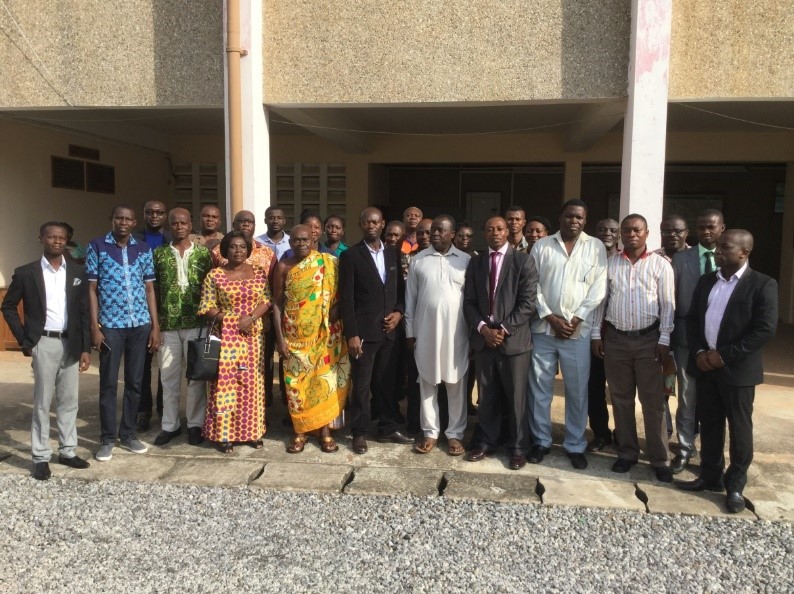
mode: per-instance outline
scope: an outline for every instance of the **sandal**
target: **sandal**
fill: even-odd
[[[305,435],[296,435],[289,444],[286,449],[287,453],[295,454],[303,452],[307,439]]]
[[[465,449],[462,442],[457,439],[453,438],[448,440],[448,455],[453,456],[459,456],[465,454]]]
[[[320,438],[320,447],[322,452],[327,453],[332,453],[337,452],[339,448],[333,437],[329,435],[330,436],[324,436]]]
[[[437,439],[433,438],[425,437],[424,439],[414,445],[414,451],[421,454],[426,454],[432,451],[437,443]]]
[[[260,440],[256,440],[247,442],[247,446],[248,445],[252,448],[257,450],[263,448],[263,439],[258,439]]]
[[[232,442],[223,442],[218,444],[218,449],[221,453],[226,454],[228,454],[233,453],[234,443]]]

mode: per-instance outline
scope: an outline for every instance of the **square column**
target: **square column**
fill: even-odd
[[[632,13],[628,97],[624,127],[620,206],[620,219],[631,213],[639,213],[646,217],[651,232],[648,243],[650,249],[660,247],[659,229],[662,216],[663,202],[668,84],[672,7],[672,0],[632,0]]]
[[[254,212],[257,222],[257,234],[264,231],[262,224],[265,210],[271,203],[271,176],[269,134],[269,113],[263,102],[263,9],[262,0],[238,0],[240,5],[240,44],[245,53],[241,59],[240,83],[242,131],[243,209]],[[226,123],[226,170],[229,171],[228,76],[226,61],[224,61],[225,98],[224,103]],[[226,175],[227,220],[231,221],[234,214],[230,212],[230,176]],[[224,25],[229,14],[224,10]],[[224,1],[225,8],[228,0]]]

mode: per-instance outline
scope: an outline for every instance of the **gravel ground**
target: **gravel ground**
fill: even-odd
[[[331,594],[347,592],[491,593],[520,592],[794,592],[794,537],[791,524],[648,514],[593,509],[451,501],[440,498],[400,498],[283,493],[109,481],[89,482],[55,479],[40,484],[27,477],[0,475],[0,590],[4,592],[205,592],[213,589],[234,592],[319,592]]]

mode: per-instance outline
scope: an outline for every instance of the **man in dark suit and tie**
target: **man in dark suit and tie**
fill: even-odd
[[[370,423],[370,389],[378,417],[378,441],[405,444],[413,443],[412,439],[399,431],[397,417],[398,409],[394,393],[397,380],[397,327],[404,311],[405,282],[403,278],[398,251],[380,240],[385,223],[381,211],[375,207],[362,210],[359,219],[359,226],[363,234],[363,240],[342,253],[339,264],[339,288],[341,313],[350,356],[353,387],[348,406],[349,424],[353,438],[352,447],[356,454],[363,454],[367,452],[366,433]]]
[[[699,214],[696,223],[699,244],[691,249],[685,249],[674,254],[671,261],[675,279],[675,317],[674,328],[671,338],[672,349],[677,368],[678,386],[678,399],[676,415],[676,425],[679,447],[679,452],[673,459],[670,469],[674,475],[682,472],[696,453],[695,441],[696,433],[696,406],[697,396],[696,383],[686,370],[690,350],[687,341],[686,320],[695,287],[702,275],[716,270],[714,255],[716,243],[725,228],[722,212],[714,209],[707,209]],[[680,225],[680,232],[685,231],[685,225]]]
[[[46,480],[51,476],[49,462],[52,452],[49,441],[50,425],[50,409],[53,395],[56,396],[56,414],[59,442],[59,463],[77,469],[87,468],[90,464],[76,455],[77,438],[76,421],[78,406],[78,373],[86,370],[90,363],[90,336],[88,318],[88,304],[84,268],[72,261],[67,262],[64,256],[67,244],[67,227],[64,223],[50,222],[41,226],[39,239],[44,248],[42,258],[16,269],[2,305],[2,312],[10,329],[26,356],[31,356],[34,379],[33,417],[31,429],[32,455],[34,466],[33,476],[38,480]],[[17,307],[23,301],[24,324],[20,318]]]
[[[774,279],[750,269],[748,259],[753,247],[753,236],[745,230],[735,229],[724,232],[717,242],[714,260],[721,270],[702,276],[695,289],[687,318],[687,331],[690,350],[688,372],[696,378],[699,416],[701,423],[701,469],[699,477],[693,481],[676,483],[680,489],[688,491],[727,491],[726,506],[730,513],[739,513],[746,507],[742,493],[747,481],[747,472],[753,457],[752,414],[755,386],[763,382],[762,347],[775,336],[778,314],[778,285]],[[725,473],[724,447],[726,418],[730,435],[730,465]]]
[[[534,261],[528,254],[517,251],[508,244],[508,228],[504,217],[494,217],[485,222],[484,231],[488,252],[473,257],[467,267],[464,294],[464,314],[471,333],[470,344],[474,351],[477,377],[480,387],[477,425],[467,460],[477,462],[499,447],[503,414],[507,417],[508,433],[506,447],[510,453],[509,466],[516,471],[524,466],[530,443],[526,388],[531,356],[532,341],[529,321],[536,308],[538,274]]]

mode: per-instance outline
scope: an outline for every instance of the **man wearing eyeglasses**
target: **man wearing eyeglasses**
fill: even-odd
[[[675,277],[676,295],[675,326],[671,339],[674,355],[678,370],[678,406],[676,416],[676,427],[679,445],[679,454],[674,457],[671,466],[671,472],[676,475],[685,469],[696,452],[694,441],[696,428],[696,402],[697,398],[695,380],[686,370],[689,353],[687,338],[686,320],[694,291],[700,277],[704,274],[716,271],[714,252],[717,241],[725,229],[722,212],[714,209],[707,209],[700,213],[696,221],[699,244],[691,249],[684,249],[674,254],[672,264]]]
[[[251,211],[243,210],[235,214],[232,223],[233,230],[243,233],[247,239],[251,240],[253,247],[251,254],[245,261],[253,266],[261,268],[269,275],[277,260],[273,250],[254,238],[255,224],[255,217]],[[214,268],[229,263],[220,253],[220,243],[212,248],[211,252]]]
[[[171,232],[165,227],[167,210],[163,202],[155,200],[145,202],[143,209],[144,215],[144,229],[133,234],[134,239],[138,242],[144,242],[153,250],[172,241]],[[137,431],[145,431],[149,429],[153,405],[153,398],[151,386],[152,367],[154,356],[152,352],[147,352],[144,368],[137,420]],[[158,372],[156,403],[158,416],[162,417],[163,405],[163,390]]]

